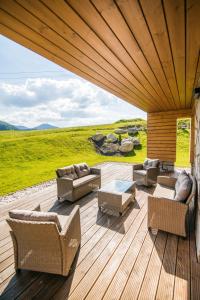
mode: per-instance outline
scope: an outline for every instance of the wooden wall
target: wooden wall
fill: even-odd
[[[147,156],[150,158],[158,158],[164,161],[169,161],[176,162],[176,142],[177,120],[178,118],[191,117],[193,112],[189,109],[186,110],[170,111],[167,112],[151,113],[148,114],[147,123]]]
[[[199,70],[198,66],[200,43],[200,28],[199,24],[200,6],[200,0],[142,0],[138,1],[127,0],[20,0],[0,0],[0,33],[63,67],[147,112],[155,112],[192,108],[192,93]]]

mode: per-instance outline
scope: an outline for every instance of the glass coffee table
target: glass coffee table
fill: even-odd
[[[98,204],[100,211],[103,207],[105,209],[109,209],[117,211],[121,216],[123,212],[128,206],[135,198],[135,181],[119,180],[114,180],[104,186],[102,186],[102,188],[98,190]]]

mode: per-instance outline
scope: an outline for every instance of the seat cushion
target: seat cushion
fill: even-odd
[[[135,173],[139,175],[146,176],[147,172],[146,170],[134,170],[134,174]]]
[[[85,184],[86,183],[87,183],[94,180],[101,177],[99,176],[101,175],[91,174],[86,176],[85,176],[77,179],[73,181],[73,187],[75,188]]]
[[[154,197],[163,198],[161,197],[169,199],[174,200],[175,194],[175,190],[171,188],[158,184],[157,183],[156,188],[153,194]]]
[[[57,173],[59,177],[66,177],[72,179],[73,179],[73,180],[78,178],[78,176],[73,165],[69,165],[71,166],[67,166],[62,168],[57,169]]]
[[[47,222],[52,222],[56,223],[57,226],[58,228],[60,232],[62,228],[61,227],[57,213],[51,212],[45,212],[26,210],[19,210],[15,209],[17,210],[11,210],[9,213],[10,218],[15,219],[27,221]]]
[[[76,172],[78,176],[78,178],[80,178],[90,174],[90,170],[89,166],[85,163],[81,163],[79,164],[75,164],[74,167]]]
[[[175,199],[176,201],[185,202],[190,194],[192,186],[192,183],[190,178],[186,172],[184,171],[182,171],[179,175],[176,182],[175,187],[175,193],[176,191]]]

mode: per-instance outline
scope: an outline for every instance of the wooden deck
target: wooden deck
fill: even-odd
[[[200,299],[200,266],[197,262],[196,257],[194,233],[192,231],[188,239],[179,238],[173,235],[159,232],[155,235],[150,234],[147,229],[147,196],[152,193],[153,189],[138,189],[136,195],[136,201],[122,217],[107,215],[98,211],[96,193],[91,193],[76,203],[80,205],[82,237],[81,248],[75,259],[70,275],[66,278],[60,276],[49,274],[26,271],[22,271],[15,276],[13,261],[13,249],[8,226],[5,221],[8,210],[15,207],[31,209],[40,202],[42,210],[56,211],[60,214],[68,214],[73,206],[66,203],[59,204],[56,199],[56,184],[36,193],[31,197],[0,206],[0,287],[1,299],[78,299],[91,299],[95,300],[102,299],[173,299],[177,300],[192,299]],[[107,163],[101,165],[103,183],[110,182],[113,178],[124,179],[131,179],[131,166],[127,164]]]

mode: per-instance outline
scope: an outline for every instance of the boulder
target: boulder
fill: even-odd
[[[133,142],[134,146],[138,146],[141,145],[140,141],[137,139],[135,139],[131,142]]]
[[[114,154],[118,151],[119,147],[119,146],[118,144],[110,143],[104,143],[100,149],[103,154]]]
[[[136,138],[133,137],[129,137],[124,139],[121,141],[121,144],[123,144],[127,142],[132,142],[134,146],[136,146],[140,145],[140,141]]]
[[[128,134],[133,135],[137,134],[138,131],[137,130],[135,127],[131,127],[133,128],[128,128]]]
[[[93,141],[98,143],[99,142],[103,141],[105,137],[103,134],[98,133],[94,135],[93,134],[92,139]]]
[[[119,129],[121,128],[117,129],[114,131],[116,135],[117,133],[118,135],[127,133],[127,130],[125,129]]]
[[[122,142],[120,148],[119,146],[119,151],[123,153],[127,153],[132,151],[134,147],[133,142],[129,140],[124,141]]]
[[[107,135],[107,140],[111,143],[116,143],[118,140],[119,139],[115,136],[117,135],[115,135],[112,133]]]

